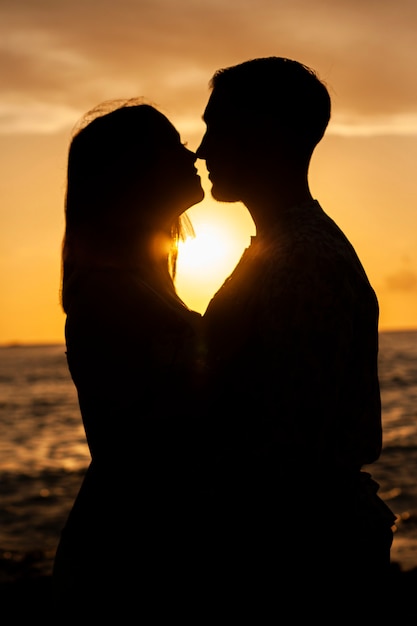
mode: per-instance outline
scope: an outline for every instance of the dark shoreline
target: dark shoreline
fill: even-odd
[[[43,553],[36,552],[26,554],[24,559],[19,561],[12,559],[0,559],[0,601],[2,620],[4,626],[20,625],[27,621],[34,623],[38,622],[44,626],[61,623],[59,617],[54,611],[53,594],[53,583],[51,573],[45,573],[45,559]],[[387,607],[386,618],[390,617],[398,623],[409,624],[414,624],[417,619],[417,567],[410,570],[403,570],[398,563],[393,562],[391,566],[391,578],[389,586],[388,597],[384,595],[378,599],[378,590],[369,590],[375,597],[375,602]]]

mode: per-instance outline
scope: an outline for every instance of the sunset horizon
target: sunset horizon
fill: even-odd
[[[255,57],[276,55],[293,58],[313,68],[328,87],[332,100],[332,115],[326,134],[316,149],[310,168],[311,191],[326,213],[340,226],[354,247],[377,295],[380,307],[380,330],[417,330],[417,102],[415,28],[417,24],[417,6],[405,0],[395,3],[318,3],[260,0],[255,7],[249,2],[233,2],[226,7],[205,0],[197,5],[181,0],[174,6],[166,0],[149,3],[122,1],[116,5],[103,0],[34,3],[24,0],[18,3],[4,2],[0,8],[0,64],[2,76],[0,91],[0,161],[2,176],[0,187],[0,293],[0,344],[64,341],[64,318],[59,299],[67,156],[71,133],[83,114],[104,100],[142,96],[153,102],[172,121],[191,150],[196,150],[204,133],[203,112],[208,99],[210,78],[216,70]],[[204,177],[205,200],[191,209],[197,232],[205,228],[206,261],[194,261],[206,275],[181,268],[177,288],[188,306],[200,311],[228,275],[253,234],[250,218],[241,207],[214,202],[201,160],[196,162]],[[217,256],[211,257],[208,231],[220,236],[224,262],[223,275]],[[228,253],[221,232],[230,243]]]

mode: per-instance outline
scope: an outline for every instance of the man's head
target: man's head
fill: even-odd
[[[218,70],[211,79],[210,85],[212,92],[204,114],[207,129],[197,153],[198,157],[206,160],[213,187],[212,194],[217,200],[230,201],[241,200],[247,186],[253,184],[262,173],[265,178],[273,170],[279,168],[307,168],[314,148],[322,138],[330,118],[331,103],[329,93],[314,71],[299,62],[281,57],[267,57],[253,59],[234,66]]]

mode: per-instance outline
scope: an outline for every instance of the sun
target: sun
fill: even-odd
[[[203,223],[199,228],[195,237],[189,237],[184,241],[179,241],[178,262],[178,271],[182,271],[186,272],[188,276],[196,275],[203,276],[208,272],[219,272],[223,271],[226,265],[231,246],[226,233],[217,226]]]
[[[178,294],[191,309],[203,313],[209,301],[225,280],[233,271],[250,239],[251,224],[247,221],[240,219],[221,218],[212,211],[203,220],[198,214],[194,214],[195,218],[192,222],[196,236],[179,242],[176,278],[175,283]]]

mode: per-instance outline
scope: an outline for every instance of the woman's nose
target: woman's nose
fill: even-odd
[[[206,135],[205,133],[201,142],[196,151],[196,157],[200,159],[205,159],[206,157],[205,149],[206,143]]]
[[[193,164],[197,160],[197,156],[196,152],[193,151],[188,148],[186,148],[186,152],[189,159]]]

